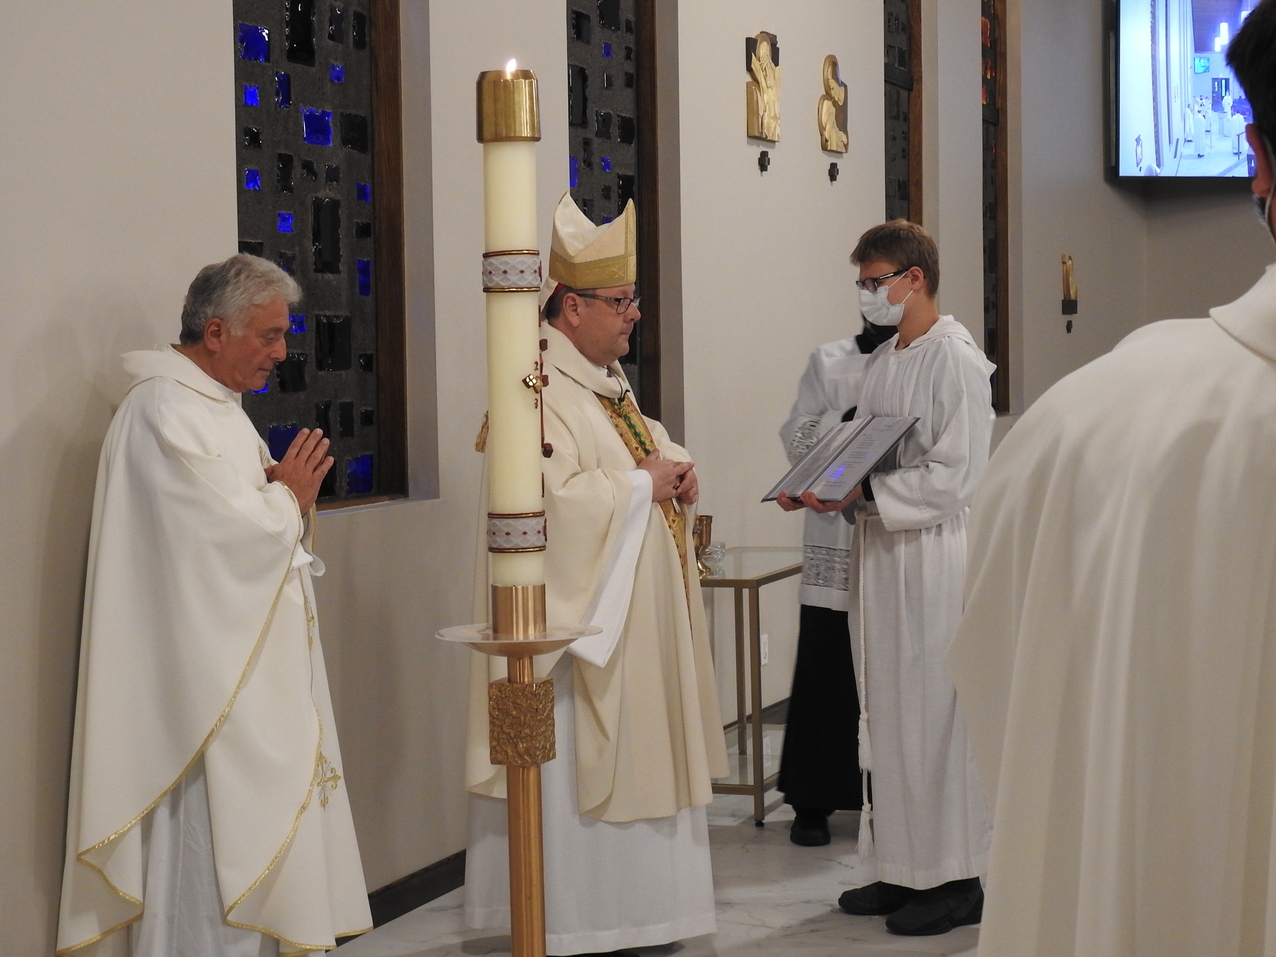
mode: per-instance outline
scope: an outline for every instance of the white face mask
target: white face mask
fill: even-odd
[[[859,299],[861,311],[865,320],[875,325],[884,326],[898,326],[903,317],[904,307],[913,290],[899,303],[890,303],[888,295],[891,286],[879,286],[875,291],[859,290]]]

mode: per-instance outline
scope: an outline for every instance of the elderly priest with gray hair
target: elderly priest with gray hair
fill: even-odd
[[[331,949],[337,936],[363,932],[371,922],[320,647],[311,580],[323,567],[311,551],[318,487],[332,463],[320,430],[303,430],[276,464],[241,407],[241,392],[260,390],[286,351],[290,304],[302,296],[293,278],[263,259],[241,254],[201,270],[190,287],[182,314],[181,344],[123,356],[132,383],[107,432],[100,461],[91,529],[57,953],[127,957],[257,957]]]
[[[705,805],[712,799],[710,778],[727,774],[726,754],[699,580],[688,533],[699,485],[689,456],[656,421],[641,415],[620,365],[638,312],[634,207],[631,201],[616,221],[595,227],[565,194],[556,211],[542,332],[549,383],[544,391],[545,505],[550,530],[546,555],[546,607],[549,624],[594,624],[603,633],[576,641],[565,653],[536,659],[539,673],[551,668],[556,693],[557,757],[543,766],[547,950],[557,956],[663,944],[716,931]],[[488,763],[487,684],[503,661],[474,654],[467,784],[472,791],[465,916],[474,927],[509,926],[504,770]]]

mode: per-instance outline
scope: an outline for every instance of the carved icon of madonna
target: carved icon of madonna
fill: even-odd
[[[779,105],[781,74],[779,63],[778,41],[775,35],[767,32],[761,32],[746,41],[746,51],[748,55],[748,68],[752,78],[746,85],[747,136],[775,143],[780,140],[780,110]]]
[[[824,58],[823,69],[824,94],[819,98],[817,116],[822,148],[827,151],[839,153],[846,153],[848,149],[847,114],[847,85],[840,80],[840,70],[836,56],[829,55]]]

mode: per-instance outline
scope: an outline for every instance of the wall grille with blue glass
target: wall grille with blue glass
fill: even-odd
[[[569,178],[572,197],[595,225],[612,221],[636,195],[638,164],[638,105],[637,72],[642,66],[638,61],[636,37],[638,13],[636,0],[568,0],[566,6],[568,47]],[[643,330],[640,320],[631,337],[629,353],[620,360],[641,403],[639,360]]]
[[[377,450],[377,348],[373,258],[372,55],[370,48],[370,0],[234,0],[238,145],[238,209],[240,250],[270,259],[292,274],[304,292],[304,300],[293,307],[287,359],[278,365],[264,391],[243,397],[246,411],[278,460],[301,428],[323,428],[336,461],[321,490],[322,503],[378,494]]]

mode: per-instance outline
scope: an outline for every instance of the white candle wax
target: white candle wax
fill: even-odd
[[[538,297],[535,292],[487,294],[489,425],[487,448],[489,479],[489,512],[507,514],[535,512],[543,510],[541,467],[541,420],[537,394],[522,381],[536,370],[539,356]],[[535,142],[495,142],[484,144],[485,245],[488,252],[537,249]],[[491,582],[502,586],[543,584],[543,552],[491,554]]]

